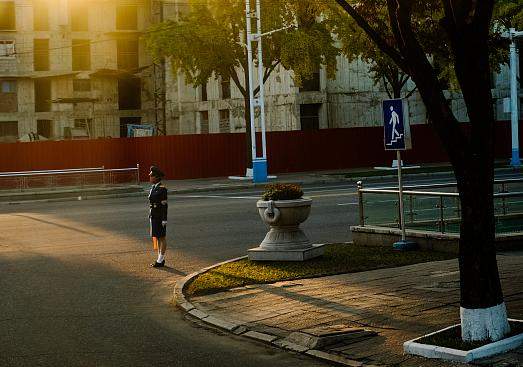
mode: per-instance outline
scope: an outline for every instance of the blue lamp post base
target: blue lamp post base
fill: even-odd
[[[418,244],[412,241],[405,240],[401,240],[393,244],[393,249],[400,251],[408,251],[415,250],[419,248]]]
[[[253,182],[256,183],[264,183],[268,182],[267,171],[267,160],[262,158],[258,158],[253,160]]]
[[[517,167],[518,169],[521,165],[521,161],[519,155],[519,151],[518,149],[514,149],[513,151],[512,149],[512,156],[511,161],[510,163],[512,167]]]

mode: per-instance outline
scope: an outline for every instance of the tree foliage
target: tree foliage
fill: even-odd
[[[149,31],[146,38],[149,50],[156,59],[167,58],[171,61],[174,72],[181,70],[189,83],[197,87],[206,84],[210,78],[220,78],[224,80],[232,80],[244,98],[245,107],[246,133],[251,134],[249,119],[250,114],[248,76],[248,58],[246,46],[246,23],[245,0],[189,0],[189,11],[178,17],[153,26]],[[293,71],[294,80],[297,85],[310,78],[324,65],[328,78],[334,78],[336,70],[336,58],[339,52],[326,21],[321,16],[325,8],[325,2],[321,0],[304,1],[300,0],[263,0],[261,3],[262,33],[291,26],[293,27],[263,37],[263,62],[264,68],[263,82],[267,80],[275,69],[279,66]],[[247,167],[252,167],[250,138],[247,138]],[[256,31],[256,20],[253,19],[252,32]],[[254,97],[259,93],[259,86],[254,89]],[[255,1],[251,2],[253,15]],[[253,53],[257,57],[256,47]]]
[[[415,89],[404,89],[410,77],[386,54],[370,40],[366,32],[360,28],[354,19],[338,7],[330,12],[331,26],[341,43],[341,52],[351,61],[358,59],[365,61],[368,65],[375,83],[384,85],[390,97],[408,97]],[[453,59],[446,34],[440,22],[444,12],[442,3],[438,0],[431,0],[423,1],[412,1],[412,26],[419,42],[423,48],[428,54],[442,84],[446,89],[459,90],[459,85],[454,70]],[[501,64],[507,62],[507,43],[501,36],[502,31],[512,26],[523,28],[523,3],[519,0],[498,0],[493,13],[494,25],[502,23],[503,27],[493,27],[490,40],[491,47],[490,51],[491,63],[494,71],[499,71]],[[362,2],[356,0],[346,1],[353,6],[365,19],[373,29],[379,29],[382,37],[390,45],[394,45],[394,36],[390,26],[387,2],[377,0]]]
[[[181,70],[185,75],[188,82],[196,86],[204,84],[212,77],[231,78],[244,96],[248,95],[248,90],[239,76],[247,71],[247,51],[245,45],[245,35],[246,21],[244,0],[213,0],[206,2],[189,0],[190,8],[188,13],[180,15],[178,19],[168,20],[152,27],[148,33],[147,40],[148,46],[155,58],[169,57],[175,70]],[[296,24],[296,27],[272,34],[263,39],[265,75],[266,79],[280,63],[285,69],[293,71],[297,85],[303,80],[311,78],[321,65],[325,66],[329,77],[333,77],[336,70],[336,57],[340,51],[335,47],[328,24],[320,18],[323,6],[321,1],[315,2],[272,0],[262,2],[262,31],[265,32]],[[255,22],[253,18],[253,32],[255,29]]]

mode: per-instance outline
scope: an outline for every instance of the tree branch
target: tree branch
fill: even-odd
[[[390,99],[394,98],[393,97],[393,96],[388,86],[388,84],[387,80],[385,76],[385,74],[383,74],[382,77],[385,89],[387,94]]]
[[[277,60],[269,67],[265,68],[263,79],[263,83],[265,83],[268,79],[277,66],[281,63],[279,62],[281,61]],[[258,87],[254,89],[253,95],[255,96],[259,93],[260,89],[260,86],[258,86]]]
[[[335,0],[356,22],[359,26],[367,35],[373,42],[375,42],[379,49],[389,56],[400,68],[406,72],[408,72],[406,63],[402,55],[395,49],[391,46],[381,37],[377,31],[373,29],[367,21],[345,0]]]
[[[231,74],[231,78],[235,84],[238,89],[239,89],[241,94],[246,98],[248,93],[247,92],[244,86],[242,85],[236,72],[236,69],[235,71],[233,67],[230,73]]]
[[[417,89],[417,86],[415,86],[411,91],[406,94],[405,98],[408,98],[412,96]]]

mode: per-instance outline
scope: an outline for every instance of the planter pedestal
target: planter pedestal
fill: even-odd
[[[324,244],[319,245],[312,245],[306,249],[296,250],[269,250],[259,247],[248,250],[248,256],[249,260],[258,261],[305,261],[317,257],[324,255]]]
[[[299,227],[300,223],[304,222],[309,216],[312,200],[303,198],[305,199],[278,201],[259,201],[257,205],[260,215],[263,221],[271,227],[265,238],[259,247],[248,250],[248,256],[250,260],[259,261],[303,261],[323,255],[324,251],[324,245],[312,245],[310,241],[305,234]]]

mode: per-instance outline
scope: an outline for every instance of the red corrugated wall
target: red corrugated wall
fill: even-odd
[[[0,144],[0,172],[93,167],[120,168],[133,167],[140,164],[144,179],[150,164],[157,164],[163,169],[169,179],[183,179],[213,177],[245,174],[245,134],[210,134],[208,135],[186,135],[137,138],[108,139]],[[334,129],[310,131],[270,132],[267,136],[269,173],[278,173],[356,168],[380,165],[390,165],[395,156],[395,152],[385,152],[383,146],[383,131],[381,127],[368,127],[366,128]],[[413,149],[405,153],[404,158],[407,163],[431,163],[448,161],[434,130],[429,125],[413,125],[412,130]],[[498,122],[496,132],[496,157],[510,159],[510,124],[506,122]],[[465,123],[463,129],[470,128]]]

